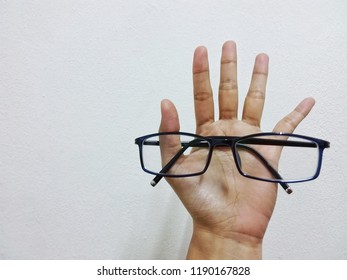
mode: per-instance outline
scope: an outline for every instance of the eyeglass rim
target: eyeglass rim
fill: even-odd
[[[197,134],[186,132],[176,131],[172,131],[174,132],[162,132],[154,133],[138,137],[135,140],[135,144],[140,145],[138,144],[142,144],[143,140],[154,136],[167,135],[171,134],[174,135],[183,135],[187,136],[198,137],[208,141],[211,139],[235,138],[236,141],[241,141],[241,140],[253,137],[268,136],[272,135],[281,136],[290,136],[304,139],[312,141],[317,143],[319,147],[325,148],[329,148],[330,146],[330,142],[322,139],[304,135],[292,133],[280,132],[265,132],[257,133],[241,136],[204,136]]]
[[[201,175],[206,172],[209,166],[212,156],[214,146],[213,143],[213,139],[233,139],[232,146],[232,151],[237,168],[240,174],[245,177],[261,181],[277,183],[292,183],[303,182],[313,180],[319,176],[322,164],[323,150],[330,147],[330,142],[325,140],[313,137],[298,134],[281,132],[264,132],[251,134],[243,136],[204,136],[192,133],[186,132],[176,131],[171,132],[162,132],[154,133],[142,136],[135,139],[135,144],[137,144],[139,148],[140,159],[141,167],[145,172],[153,175],[157,175],[165,177],[178,178],[197,176]],[[257,177],[244,173],[239,166],[240,164],[237,158],[235,148],[237,142],[242,141],[248,138],[266,136],[272,136],[270,135],[279,136],[289,136],[303,139],[311,141],[316,143],[318,147],[319,153],[318,162],[315,174],[311,177],[306,178],[302,179],[282,180],[276,179],[269,179]],[[180,135],[187,136],[204,139],[209,143],[209,152],[207,156],[207,160],[205,166],[203,170],[195,173],[183,174],[178,175],[176,174],[171,174],[156,172],[149,170],[144,166],[143,153],[143,142],[148,138],[163,135]]]
[[[161,132],[157,133],[154,133],[142,136],[135,139],[135,144],[137,144],[139,148],[140,160],[141,166],[144,172],[154,175],[157,175],[165,177],[178,178],[189,177],[198,176],[204,174],[208,168],[212,157],[213,149],[211,149],[211,143],[210,139],[207,138],[196,134],[184,132]],[[143,142],[148,138],[154,137],[156,136],[160,136],[162,135],[179,135],[190,136],[196,138],[200,138],[207,141],[209,144],[209,151],[207,155],[207,159],[204,167],[201,171],[193,173],[177,175],[158,172],[154,172],[146,168],[144,163],[143,156]]]

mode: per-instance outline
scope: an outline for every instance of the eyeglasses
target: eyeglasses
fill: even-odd
[[[293,192],[288,184],[312,180],[318,177],[321,169],[323,150],[330,147],[330,142],[323,140],[306,136],[287,133],[259,133],[241,137],[227,136],[203,136],[182,132],[166,132],[147,135],[134,139],[139,148],[141,167],[146,172],[156,176],[150,183],[154,186],[164,177],[172,177],[177,178],[201,175],[206,172],[211,162],[226,161],[232,157],[239,173],[248,178],[269,182],[279,183],[287,193]],[[219,156],[213,156],[213,151],[217,152]],[[230,147],[232,152],[230,155]]]

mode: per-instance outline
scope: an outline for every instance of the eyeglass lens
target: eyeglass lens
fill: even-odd
[[[184,175],[189,175],[199,173],[203,171],[207,164],[209,149],[209,143],[202,138],[187,135],[169,134],[167,135],[155,136],[148,138],[143,142],[142,152],[144,168],[151,172],[166,175],[172,175],[177,176]],[[162,169],[166,166],[166,169]]]
[[[292,136],[272,135],[270,136],[263,136],[248,138],[238,141],[235,146],[238,160],[238,164],[243,174],[256,178],[271,180],[278,180],[271,171],[269,165],[274,169],[278,171],[283,181],[305,180],[310,179],[316,174],[318,168],[319,152],[318,145],[314,142],[300,137]]]

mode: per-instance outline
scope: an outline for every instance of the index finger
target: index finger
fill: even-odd
[[[208,61],[207,50],[206,48],[201,46],[196,49],[194,53],[193,64],[193,82],[194,102],[196,125],[197,129],[203,125],[208,124],[214,122],[214,105],[211,85],[210,84],[209,65]]]
[[[265,93],[268,74],[268,67],[269,59],[266,54],[259,54],[256,58],[252,75],[251,83],[244,104],[242,120],[252,125],[260,127],[260,123],[264,105],[265,99]]]

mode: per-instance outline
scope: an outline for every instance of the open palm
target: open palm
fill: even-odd
[[[277,194],[277,188],[276,184],[249,179],[240,175],[236,167],[230,148],[224,147],[216,147],[214,151],[208,170],[201,176],[182,178],[166,178],[193,218],[194,227],[192,243],[198,234],[210,234],[223,239],[233,240],[242,243],[261,245],[262,240],[275,205]],[[221,58],[220,83],[218,96],[219,112],[219,119],[215,120],[213,95],[210,83],[207,51],[205,47],[199,47],[195,50],[193,64],[194,103],[196,120],[196,133],[203,136],[242,136],[260,132],[260,123],[263,110],[268,72],[268,55],[260,54],[256,57],[249,90],[245,99],[241,121],[238,117],[238,100],[236,44],[229,40],[223,46]],[[277,123],[274,129],[275,132],[287,132],[291,133],[310,111],[314,104],[313,98],[306,98],[293,111]],[[163,100],[161,105],[162,117],[160,128],[161,132],[179,131],[180,127],[177,111],[173,103],[168,100]]]

